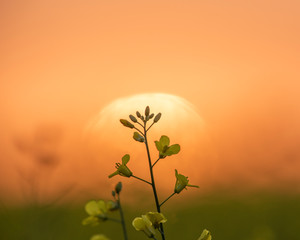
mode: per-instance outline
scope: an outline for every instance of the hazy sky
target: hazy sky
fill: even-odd
[[[200,115],[205,121],[216,152],[215,171],[210,178],[216,185],[230,186],[238,180],[249,187],[259,185],[269,188],[273,186],[300,190],[299,170],[300,146],[300,77],[299,69],[300,55],[300,4],[298,0],[278,1],[257,0],[247,1],[202,0],[106,1],[47,1],[2,1],[0,3],[0,132],[0,187],[2,200],[12,196],[21,196],[19,188],[30,188],[20,175],[20,171],[30,175],[27,170],[32,154],[35,144],[45,140],[47,150],[57,153],[64,160],[52,175],[57,183],[66,178],[66,188],[75,181],[76,177],[71,177],[73,168],[79,170],[78,160],[84,165],[84,153],[77,149],[81,144],[81,134],[87,123],[105,106],[115,99],[148,92],[162,92],[182,97],[196,106]],[[51,181],[45,177],[44,182]]]

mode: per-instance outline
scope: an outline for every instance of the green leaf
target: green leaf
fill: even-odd
[[[170,156],[174,154],[175,154],[179,153],[180,149],[180,145],[178,144],[173,144],[175,145],[171,145],[165,152],[165,155]]]
[[[129,162],[130,158],[130,156],[131,155],[127,154],[123,156],[122,159],[122,164],[125,165]]]
[[[160,142],[163,147],[165,146],[169,146],[170,142],[170,140],[168,136],[162,135],[160,139]]]
[[[133,139],[139,142],[144,142],[144,137],[139,134],[138,132],[134,132],[133,138],[135,138]]]

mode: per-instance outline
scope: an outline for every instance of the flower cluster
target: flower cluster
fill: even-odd
[[[134,228],[138,231],[143,231],[149,238],[153,238],[154,237],[156,233],[156,229],[159,229],[159,225],[166,222],[167,220],[163,214],[162,213],[154,212],[149,212],[145,215],[140,216],[142,217],[137,217],[133,220],[132,224]]]
[[[82,221],[82,224],[85,225],[96,225],[100,223],[98,222],[105,221],[108,219],[108,215],[107,215],[109,211],[114,211],[118,209],[118,203],[111,200],[110,200],[106,202],[104,200],[94,201],[96,200],[92,200],[88,202],[87,202],[85,206],[85,210],[89,216]]]

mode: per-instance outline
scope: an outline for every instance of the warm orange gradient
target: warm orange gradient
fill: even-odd
[[[83,142],[82,135],[86,124],[106,106],[117,98],[143,93],[161,92],[181,97],[194,104],[204,121],[215,148],[217,157],[212,166],[204,166],[201,158],[193,168],[211,167],[214,171],[203,189],[218,187],[230,189],[234,186],[244,189],[267,189],[300,191],[299,168],[300,116],[299,81],[300,44],[300,4],[298,0],[282,1],[255,0],[251,1],[181,1],[177,0],[133,1],[20,1],[0,1],[0,133],[0,197],[3,202],[28,201],[33,198],[37,201],[60,195],[91,197],[95,192],[95,188],[105,184],[89,161],[90,154]],[[108,159],[104,156],[99,156],[99,164],[112,165],[119,159]],[[115,182],[111,181],[111,185],[105,189],[108,193]],[[101,176],[111,173],[99,172]],[[205,185],[200,181],[194,184]]]

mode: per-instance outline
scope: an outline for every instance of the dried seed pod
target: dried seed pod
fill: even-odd
[[[152,119],[154,117],[154,113],[152,113],[149,117],[149,119]]]
[[[138,118],[141,118],[141,114],[137,111],[136,110],[136,114]]]

